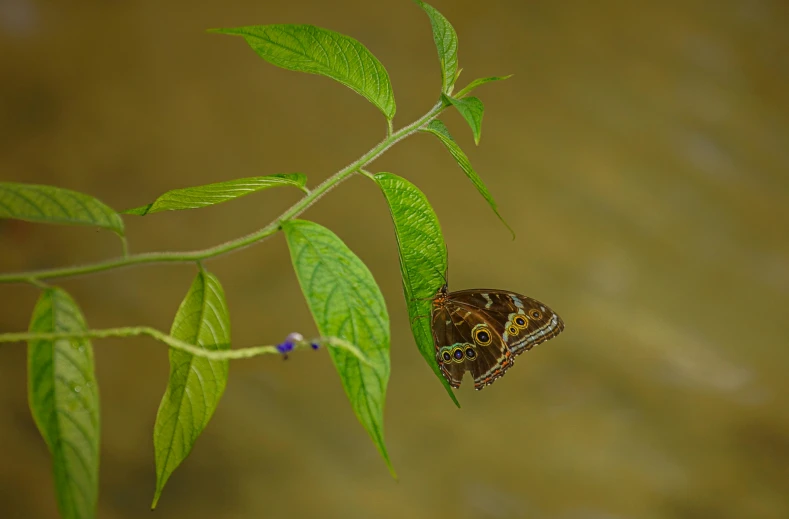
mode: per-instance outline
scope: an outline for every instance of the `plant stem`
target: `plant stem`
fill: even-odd
[[[205,249],[182,252],[161,252],[134,254],[91,264],[34,271],[0,274],[0,283],[31,283],[45,279],[72,277],[82,275],[147,263],[184,262],[194,262],[213,258],[249,246],[262,240],[278,231],[282,222],[294,218],[306,210],[325,194],[361,168],[369,164],[399,141],[412,134],[438,116],[445,108],[440,101],[419,119],[395,132],[389,132],[386,138],[354,162],[335,173],[288,209],[270,224],[254,232],[227,242]]]
[[[250,358],[268,354],[283,355],[276,346],[268,345],[237,349],[217,350],[209,350],[189,343],[150,327],[140,326],[70,332],[25,332],[0,334],[0,343],[10,343],[34,341],[51,341],[77,339],[100,339],[114,337],[122,337],[149,336],[177,350],[211,360],[225,360]],[[357,357],[362,363],[369,364],[369,360],[355,345],[337,337],[322,337],[311,340],[294,342],[294,349],[308,348],[314,343],[343,349]]]

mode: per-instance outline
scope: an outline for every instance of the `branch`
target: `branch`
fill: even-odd
[[[282,222],[294,218],[304,212],[321,197],[353,174],[372,162],[396,143],[414,133],[435,118],[446,108],[440,101],[419,119],[395,132],[389,132],[386,138],[354,162],[334,174],[298,201],[270,224],[254,232],[216,246],[200,250],[181,252],[160,252],[129,255],[91,264],[25,272],[0,274],[0,284],[21,283],[36,283],[41,280],[47,279],[71,277],[147,263],[188,262],[197,262],[220,256],[261,241],[278,231]]]
[[[121,337],[148,336],[173,348],[193,355],[211,360],[220,360],[243,359],[272,354],[282,355],[282,351],[277,346],[271,345],[259,346],[230,350],[207,350],[179,339],[150,327],[141,326],[104,329],[97,329],[78,332],[25,332],[0,334],[0,343],[9,343],[39,341],[51,341],[75,339],[100,339],[114,337]],[[312,340],[293,341],[293,349],[309,348],[314,344],[321,344],[342,349],[353,355],[363,363],[369,365],[369,361],[356,345],[337,337],[320,337]]]

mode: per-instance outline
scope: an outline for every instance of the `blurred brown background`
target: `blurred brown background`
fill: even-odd
[[[355,177],[303,215],[333,229],[370,266],[387,299],[392,319],[392,373],[386,415],[387,441],[400,481],[394,482],[351,411],[325,351],[296,353],[288,362],[266,357],[232,363],[228,389],[211,424],[166,488],[155,517],[228,518],[519,518],[596,519],[789,518],[789,351],[789,96],[789,4],[780,0],[593,2],[433,0],[460,34],[461,86],[476,77],[514,73],[514,79],[477,90],[487,107],[481,146],[475,149],[469,129],[456,113],[444,117],[519,235],[514,242],[436,139],[422,134],[397,145],[370,169],[404,175],[425,191],[440,217],[450,252],[452,289],[497,286],[541,298],[560,312],[568,326],[564,334],[527,355],[502,381],[478,394],[467,381],[458,394],[464,408],[455,409],[414,347],[402,298],[394,236],[383,197],[367,179]],[[313,186],[381,140],[386,126],[381,115],[366,100],[329,79],[283,71],[263,62],[238,38],[204,34],[205,28],[270,23],[312,23],[354,36],[376,54],[390,72],[398,105],[396,128],[422,115],[436,101],[440,78],[428,20],[412,2],[226,0],[214,2],[0,0],[0,179],[53,184],[93,194],[118,210],[143,204],[168,189],[255,175],[302,171]],[[101,519],[148,517],[154,482],[152,426],[168,373],[166,348],[142,339],[95,343],[102,411]],[[235,347],[276,342],[292,331],[314,332],[281,235],[255,247],[208,263],[228,292]],[[0,518],[56,518],[49,457],[27,411],[24,346],[0,347]],[[190,265],[157,265],[63,281],[95,328],[144,324],[166,329],[195,272]],[[262,227],[299,197],[297,190],[280,188],[210,209],[126,219],[132,251],[200,249]],[[94,261],[119,254],[119,243],[110,232],[0,221],[0,271],[13,271]],[[27,286],[0,286],[0,331],[24,330],[37,294]]]

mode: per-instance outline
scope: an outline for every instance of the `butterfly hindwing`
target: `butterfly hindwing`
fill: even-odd
[[[445,307],[438,307],[433,310],[431,324],[438,365],[444,376],[452,387],[459,388],[465,371],[465,364],[454,358],[454,350],[461,348],[465,349],[466,339],[464,338],[465,326],[457,327],[449,310]]]
[[[502,375],[512,364],[512,354],[501,339],[501,334],[493,323],[482,314],[471,312],[463,306],[450,303],[434,311],[432,324],[437,361],[442,372],[453,387],[459,387],[465,372],[470,370],[475,381],[475,388],[480,389]]]

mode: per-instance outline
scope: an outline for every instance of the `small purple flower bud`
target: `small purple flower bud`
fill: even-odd
[[[316,342],[312,342],[311,345],[312,349],[315,350],[319,349],[320,345]]]
[[[287,336],[284,342],[277,345],[276,348],[279,352],[283,354],[284,359],[287,360],[288,356],[287,353],[293,350],[296,343],[301,342],[304,340],[302,335],[296,332],[293,332]]]

